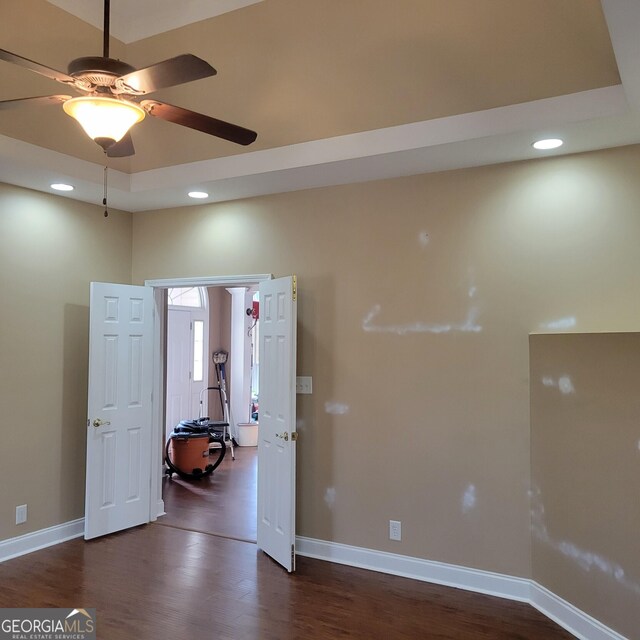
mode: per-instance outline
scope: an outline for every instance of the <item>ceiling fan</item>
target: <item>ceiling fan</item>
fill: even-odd
[[[76,119],[91,138],[102,147],[109,157],[127,157],[135,153],[129,129],[148,115],[194,129],[242,145],[249,145],[258,137],[256,132],[212,117],[145,97],[158,90],[215,75],[216,71],[209,63],[191,54],[183,54],[138,70],[126,63],[109,57],[109,36],[110,0],[104,1],[103,57],[79,57],[69,62],[67,74],[0,48],[0,59],[53,79],[80,93],[80,97],[65,95],[52,95],[0,101],[0,110],[29,105],[62,104],[65,112]]]

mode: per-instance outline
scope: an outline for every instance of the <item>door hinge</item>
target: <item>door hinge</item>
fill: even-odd
[[[292,279],[292,297],[293,301],[297,301],[297,276],[293,274]]]
[[[291,562],[292,570],[295,570],[295,546],[293,543],[291,546]]]

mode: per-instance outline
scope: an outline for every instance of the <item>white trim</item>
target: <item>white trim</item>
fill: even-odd
[[[544,587],[532,581],[531,586],[530,604],[542,613],[581,640],[627,640],[626,638],[553,593]]]
[[[154,520],[158,518],[159,517],[166,515],[165,507],[163,499],[158,499],[156,503],[156,512]]]
[[[629,640],[534,581],[507,575],[439,562],[304,537],[296,536],[296,554],[303,556],[427,582],[528,603],[580,640]],[[0,563],[51,546],[84,536],[84,517],[72,521],[6,540],[0,542]],[[165,515],[163,502],[160,498],[156,503],[157,517]]]
[[[298,555],[314,558],[437,584],[469,590],[476,592],[524,602],[529,602],[530,581],[526,579],[444,563],[314,539],[298,536],[296,540],[296,551]]]
[[[152,409],[152,418],[150,479],[150,507],[149,521],[154,522],[158,516],[164,514],[164,505],[162,497],[162,479],[164,471],[164,433],[165,417],[164,406],[165,387],[164,383],[165,371],[165,365],[163,345],[166,331],[166,293],[164,289],[157,288],[153,290],[154,304],[153,364]],[[154,452],[162,452],[158,457]]]
[[[528,603],[580,640],[627,640],[626,638],[535,582],[527,579],[444,563],[298,536],[296,540],[296,551],[298,555],[409,578]]]
[[[249,274],[243,275],[215,276],[155,279],[145,280],[145,286],[164,289],[173,288],[182,288],[191,286],[208,287],[223,286],[227,287],[248,286],[254,285],[263,281],[272,279],[272,274]]]
[[[531,144],[542,131],[562,131],[562,127],[591,120],[622,115],[629,110],[622,84],[601,88],[511,105],[337,136],[239,154],[140,171],[131,174],[131,193],[135,194],[157,189],[173,188],[190,184],[200,187],[233,179],[272,175],[312,167],[315,173],[330,165],[339,174],[344,162],[382,157],[387,164],[390,154],[419,151],[425,155],[431,148],[442,153],[442,146],[480,140],[483,147],[489,146],[488,137],[524,134],[527,141],[525,157],[539,157],[540,153],[531,148]],[[409,173],[423,173],[426,166],[419,164],[410,168]],[[478,159],[465,158],[466,165],[487,164]],[[341,183],[353,181],[343,174]],[[437,164],[438,170],[451,167]]]
[[[76,538],[84,535],[84,518],[78,519],[5,540],[0,541],[0,562],[14,558],[51,546]]]
[[[345,135],[126,174],[114,171],[114,181],[110,176],[109,201],[112,208],[128,211],[151,211],[174,207],[209,206],[213,203],[278,193],[391,178],[542,157],[531,145],[537,138],[560,137],[566,142],[554,155],[563,155],[633,144],[640,141],[640,112],[629,110],[623,85],[616,85],[568,95]],[[76,189],[59,196],[96,204],[98,191],[102,195],[102,171],[98,165],[0,135],[0,181],[46,192],[52,182],[70,182]],[[195,187],[211,194],[206,202],[193,200],[185,193]]]

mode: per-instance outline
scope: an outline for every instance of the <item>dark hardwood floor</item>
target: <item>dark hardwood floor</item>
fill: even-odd
[[[156,524],[152,524],[89,542],[77,539],[0,564],[0,607],[95,607],[97,611],[97,637],[103,640],[187,640],[194,639],[231,640],[334,640],[338,638],[401,640],[431,639],[436,640],[570,640],[569,635],[528,605],[464,591],[300,557],[297,574],[289,575],[252,544]]]
[[[251,543],[256,534],[256,489],[257,449],[237,448],[235,462],[229,456],[211,477],[198,481],[164,478],[165,515],[158,522],[88,542],[77,539],[0,564],[0,607],[64,607],[97,609],[97,637],[103,640],[331,640],[338,638],[400,640],[568,640],[572,637],[529,605],[350,567],[299,557],[295,574],[289,575]]]
[[[194,479],[186,480],[174,475],[171,479],[166,475],[163,481],[163,497],[166,515],[159,518],[158,524],[187,529],[247,541],[256,542],[256,517],[257,447],[235,447],[236,460],[232,459],[229,448],[223,461],[213,474],[199,480]]]

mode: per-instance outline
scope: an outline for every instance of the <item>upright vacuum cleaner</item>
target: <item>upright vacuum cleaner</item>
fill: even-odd
[[[228,442],[231,449],[232,459],[235,460],[235,455],[234,448],[237,444],[230,430],[231,421],[231,417],[226,385],[226,365],[228,358],[228,351],[220,350],[213,353],[212,356],[216,372],[218,386],[213,388],[219,390],[221,407],[223,414],[223,422],[227,424],[222,429],[222,434],[226,442]]]
[[[198,420],[183,420],[170,433],[165,446],[165,461],[167,465],[166,474],[170,477],[175,473],[184,478],[200,478],[211,474],[221,463],[225,455],[228,442],[234,460],[234,438],[228,433],[230,414],[226,389],[226,378],[225,365],[229,356],[226,351],[221,350],[213,353],[213,361],[216,368],[217,386],[203,388],[200,393],[200,411]],[[218,390],[223,421],[215,421],[203,416],[203,394],[210,390]],[[218,456],[214,463],[210,463],[210,450],[217,450]]]

